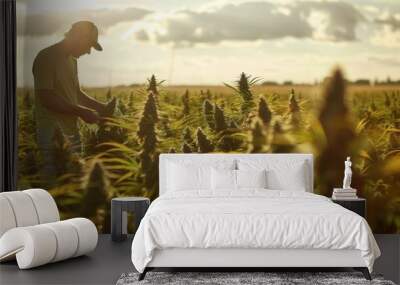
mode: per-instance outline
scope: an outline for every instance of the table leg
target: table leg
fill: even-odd
[[[126,233],[124,236],[123,231],[123,225],[124,227],[123,218],[123,214],[122,205],[118,203],[111,203],[111,233],[112,241],[122,241],[126,239]],[[126,232],[126,218],[125,216],[125,234]],[[126,213],[125,211],[125,215],[126,217]]]
[[[122,229],[122,237],[123,235],[126,239],[127,232],[128,234],[127,224],[128,218],[128,214],[126,210],[122,210],[122,223],[121,221]]]
[[[147,203],[141,203],[140,206],[137,207],[135,211],[135,218],[136,230],[138,229],[139,225],[147,210],[149,206],[149,204]]]

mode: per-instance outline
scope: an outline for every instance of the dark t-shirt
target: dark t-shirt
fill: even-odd
[[[39,52],[34,61],[32,70],[34,78],[35,100],[35,114],[38,128],[45,128],[52,132],[57,124],[66,136],[76,135],[77,129],[77,116],[64,114],[51,111],[44,106],[38,98],[37,93],[42,90],[50,90],[54,92],[54,96],[62,97],[72,104],[78,104],[78,96],[79,84],[77,68],[77,60],[71,56],[66,56],[62,52],[60,42]]]

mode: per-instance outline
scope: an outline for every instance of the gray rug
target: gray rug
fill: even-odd
[[[148,272],[144,280],[138,282],[138,273],[134,273],[122,274],[116,285],[134,285],[138,284],[142,285],[151,284],[164,285],[162,284],[179,285],[193,284],[234,285],[258,284],[277,285],[317,284],[331,285],[362,284],[396,285],[392,281],[384,280],[382,276],[376,275],[372,275],[373,281],[366,280],[361,273],[357,272]]]

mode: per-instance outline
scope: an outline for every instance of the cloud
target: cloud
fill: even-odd
[[[400,13],[391,13],[388,11],[384,11],[379,17],[375,17],[372,21],[375,25],[374,29],[371,32],[372,36],[370,37],[370,41],[373,45],[381,47],[392,48],[396,48],[400,47]]]
[[[207,10],[197,11],[185,10],[177,11],[162,20],[158,18],[154,20],[159,29],[140,30],[137,35],[137,40],[153,40],[159,43],[171,43],[178,46],[186,46],[201,43],[218,43],[224,41],[247,41],[276,39],[288,37],[299,38],[312,38],[317,40],[334,41],[352,41],[356,40],[355,32],[357,24],[363,21],[363,16],[355,7],[348,3],[342,2],[319,2],[303,1],[290,5],[265,2],[246,2],[235,5],[227,4]]]
[[[379,24],[389,26],[393,31],[400,30],[400,14],[395,14],[397,15],[390,15],[386,17],[376,19],[375,22]]]
[[[397,31],[392,29],[389,25],[385,25],[380,29],[376,30],[370,40],[370,42],[374,45],[379,47],[394,48],[399,48],[400,46],[400,30]]]
[[[400,59],[396,58],[397,57],[381,56],[371,56],[367,59],[371,62],[372,62],[386,66],[390,66],[399,67],[400,65]]]
[[[82,20],[89,20],[94,22],[99,28],[100,32],[104,32],[111,27],[119,23],[125,22],[136,21],[141,19],[152,12],[148,10],[134,7],[130,7],[125,9],[105,9],[81,10],[77,12],[67,11],[69,12],[53,12],[46,14],[29,14],[17,17],[17,21],[18,35],[35,36],[46,36],[58,33],[63,33],[67,31],[74,22]]]
[[[344,2],[331,2],[326,1],[322,2],[301,2],[297,5],[297,9],[304,12],[309,17],[316,12],[323,15],[322,22],[313,24],[313,31],[319,31],[320,39],[315,32],[314,34],[315,38],[318,39],[333,41],[353,41],[357,39],[355,33],[357,25],[365,20],[361,12],[352,5]]]

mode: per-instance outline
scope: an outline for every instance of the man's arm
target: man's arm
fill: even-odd
[[[78,116],[88,123],[97,123],[99,120],[99,116],[92,110],[79,105],[75,105],[70,103],[61,96],[56,96],[52,90],[39,90],[37,94],[42,104],[48,109],[54,112]]]
[[[99,121],[99,117],[94,111],[79,105],[72,104],[66,100],[62,96],[58,96],[53,90],[55,85],[54,83],[55,67],[54,60],[49,52],[44,50],[39,52],[34,61],[32,69],[35,86],[35,93],[43,106],[53,112],[78,116],[88,123],[96,123]]]
[[[80,103],[81,104],[86,107],[96,110],[99,114],[100,113],[105,109],[106,105],[106,104],[100,102],[94,99],[88,95],[82,90],[79,87],[78,89],[78,99]]]

